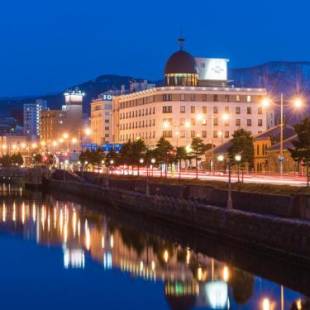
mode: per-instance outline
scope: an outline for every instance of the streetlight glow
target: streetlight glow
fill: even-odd
[[[234,161],[240,162],[242,158],[243,157],[239,154],[236,154],[234,158],[236,160]]]
[[[144,159],[142,158],[139,160],[140,164],[143,164],[144,163]]]
[[[225,155],[221,154],[217,156],[217,160],[220,162],[223,162],[224,160],[224,156]]]
[[[298,97],[296,97],[293,101],[293,107],[298,110],[302,108],[304,106],[304,102],[302,98]]]
[[[92,133],[92,132],[91,128],[88,127],[84,129],[84,132],[86,136],[90,136]]]
[[[271,105],[271,99],[269,97],[265,97],[261,102],[261,106],[264,108],[269,108]]]
[[[152,164],[155,164],[156,160],[155,158],[152,158],[151,161]]]

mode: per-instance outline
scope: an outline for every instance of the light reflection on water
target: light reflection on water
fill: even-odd
[[[69,271],[78,270],[82,271],[78,280],[82,282],[94,265],[102,267],[97,273],[103,283],[105,278],[102,274],[113,271],[121,271],[123,276],[142,280],[142,289],[131,292],[140,299],[151,293],[154,307],[150,304],[146,309],[284,309],[290,309],[295,302],[296,310],[306,298],[300,294],[280,285],[246,272],[183,246],[169,242],[157,236],[151,235],[120,225],[111,224],[104,214],[88,209],[76,203],[68,201],[64,202],[55,200],[51,197],[43,201],[25,197],[21,188],[13,188],[8,185],[2,185],[0,192],[0,228],[2,236],[6,234],[22,236],[28,240],[34,240],[39,246],[54,247],[62,251],[62,265],[66,275],[70,275]],[[133,303],[131,307],[126,300],[114,300],[113,309],[137,309]],[[123,283],[120,277],[115,275],[114,280],[108,284],[122,288]],[[98,305],[104,296],[100,295],[93,298],[98,298]],[[82,309],[82,305],[76,305],[75,309]],[[99,284],[90,282],[89,286]],[[75,291],[76,297],[81,292]],[[156,305],[157,299],[161,306]],[[33,255],[39,255],[36,251]],[[50,279],[44,279],[50,283]],[[131,303],[136,302],[131,299]]]

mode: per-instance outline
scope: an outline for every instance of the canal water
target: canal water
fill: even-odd
[[[108,215],[89,204],[56,198],[51,195],[42,196],[38,193],[28,193],[19,188],[6,185],[0,185],[0,309],[130,309],[134,310],[149,309],[182,309],[309,309],[306,304],[308,298],[297,290],[271,280],[268,276],[262,277],[202,252],[192,249],[190,244],[182,244],[147,231],[140,225],[130,225],[129,221],[120,220],[114,215]],[[284,267],[283,276],[287,272]],[[300,288],[305,292],[308,288]],[[297,280],[300,274],[295,274]]]

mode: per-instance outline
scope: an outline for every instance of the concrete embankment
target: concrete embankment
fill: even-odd
[[[70,181],[52,180],[48,183],[51,190],[64,192],[102,202],[106,202],[117,208],[125,208],[133,212],[138,212],[145,215],[158,218],[164,221],[175,223],[181,227],[185,226],[192,229],[214,233],[218,235],[247,245],[256,249],[267,249],[275,252],[307,259],[310,259],[310,223],[299,220],[247,212],[240,210],[228,210],[224,208],[207,205],[201,202],[188,199],[157,195],[158,194],[147,196],[139,192],[115,188],[111,183],[109,188],[93,184]]]
[[[310,219],[310,195],[296,194],[292,195],[286,194],[278,194],[262,193],[234,190],[232,194],[234,209],[260,214],[265,214],[288,218]],[[227,190],[216,188],[210,185],[186,184],[174,184],[164,181],[155,181],[150,179],[149,186],[149,191],[151,195],[155,195],[169,197],[177,199],[184,199],[194,201],[207,205],[214,205],[220,207],[226,207],[227,203]],[[125,179],[121,177],[114,177],[109,180],[111,187],[128,191],[138,192],[144,194],[146,191],[146,182],[142,179]],[[106,178],[101,174],[91,173],[83,173],[83,179],[90,183],[101,186],[105,186]]]

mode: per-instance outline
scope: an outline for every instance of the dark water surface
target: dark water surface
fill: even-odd
[[[25,193],[20,189],[1,184],[0,192],[0,309],[130,309],[134,310],[153,309],[307,309],[304,303],[307,299],[300,291],[308,291],[298,279],[307,277],[299,268],[297,273],[284,268],[279,277],[287,283],[296,283],[302,289],[290,288],[273,281],[276,267],[270,267],[270,278],[267,270],[263,277],[245,271],[231,264],[214,258],[207,253],[194,250],[190,244],[181,244],[153,233],[146,233],[143,225],[133,224],[92,208],[91,204],[79,203],[67,200],[59,200],[49,195],[42,198],[41,194]],[[270,260],[260,260],[260,264],[270,266]]]

